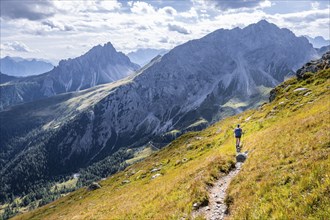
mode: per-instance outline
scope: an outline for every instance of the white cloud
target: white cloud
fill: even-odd
[[[185,28],[182,26],[175,24],[168,24],[168,27],[169,31],[175,31],[181,34],[186,34],[184,35],[190,34],[190,31],[189,31]]]
[[[167,16],[175,16],[177,15],[177,11],[172,7],[166,6],[166,7],[159,9],[159,12]]]
[[[0,9],[1,13],[1,17],[7,19],[21,19],[36,20],[40,20],[45,18],[54,16],[56,12],[56,10],[54,7],[52,2],[48,0],[40,1],[11,1],[1,0],[1,5]]]
[[[318,2],[312,2],[311,5],[312,9],[315,10],[319,9],[320,3]]]
[[[145,2],[138,1],[136,2],[132,2],[131,5],[131,12],[138,14],[154,14],[156,12],[154,7],[150,4]]]
[[[181,43],[201,37],[220,28],[230,29],[238,26],[242,28],[265,18],[279,26],[288,28],[298,35],[308,34],[314,36],[321,35],[328,39],[329,27],[328,8],[322,9],[317,9],[317,4],[312,10],[310,3],[306,3],[310,10],[291,13],[268,14],[264,9],[273,5],[269,0],[263,1],[258,1],[258,6],[250,8],[231,8],[224,11],[216,7],[210,7],[211,3],[204,1],[194,1],[185,8],[181,8],[176,5],[177,1],[163,1],[161,7],[152,1],[133,1],[122,5],[117,1],[52,1],[53,8],[56,13],[50,16],[42,17],[38,20],[26,19],[1,19],[1,42],[25,42],[34,52],[15,51],[16,55],[32,54],[38,58],[59,59],[79,56],[93,46],[99,44],[103,44],[110,41],[116,49],[125,52],[135,50],[140,47],[147,48],[164,48],[169,49]],[[3,44],[1,49],[10,47]],[[14,54],[13,50],[7,50],[8,53]],[[25,49],[32,51],[27,46]],[[276,2],[277,6],[282,2]]]
[[[52,29],[56,29],[60,31],[73,31],[74,29],[74,27],[68,24],[58,23],[60,22],[49,20],[45,20],[47,21],[43,21],[42,24],[47,26],[51,28]]]
[[[189,19],[198,18],[198,14],[195,8],[193,7],[191,7],[189,11],[186,11],[179,14],[180,17],[181,15],[181,17]]]
[[[22,42],[15,41],[13,42],[6,42],[2,44],[1,45],[1,51],[8,51],[25,52],[32,52],[32,51],[27,45]]]
[[[102,13],[106,13],[111,11],[115,11],[121,8],[122,4],[115,0],[109,0],[105,1],[99,0],[89,0],[87,1],[55,1],[53,2],[56,8],[60,11],[68,13],[72,13],[72,12],[76,13],[87,12]]]

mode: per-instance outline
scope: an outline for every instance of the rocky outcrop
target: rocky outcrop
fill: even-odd
[[[304,78],[304,75],[308,72],[314,73],[319,71],[322,70],[330,68],[330,51],[329,51],[325,53],[320,59],[311,61],[307,63],[301,68],[297,70],[296,75],[299,78]]]
[[[296,76],[300,79],[305,79],[309,77],[311,75],[306,73],[315,73],[321,70],[324,70],[330,68],[330,51],[329,51],[324,54],[323,55],[320,59],[314,60],[308,62],[299,69],[296,72]],[[276,97],[280,86],[275,88],[270,91],[269,102],[272,102]],[[303,88],[302,88],[300,89],[305,89]]]
[[[101,185],[96,182],[91,183],[88,187],[88,190],[91,191],[98,189],[102,188],[101,187]]]

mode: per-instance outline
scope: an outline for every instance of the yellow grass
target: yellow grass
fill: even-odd
[[[148,157],[143,161],[132,165],[125,170],[101,182],[102,188],[94,191],[89,191],[84,188],[39,209],[16,217],[13,219],[178,219],[190,217],[193,203],[204,205],[208,202],[207,186],[212,185],[219,176],[227,174],[234,164],[235,152],[233,132],[234,127],[237,123],[241,124],[245,133],[243,137],[243,150],[249,150],[249,157],[242,169],[230,185],[227,201],[230,208],[230,219],[329,219],[330,203],[329,199],[330,189],[329,133],[330,129],[329,82],[330,71],[326,70],[304,81],[299,81],[291,79],[278,88],[278,96],[276,100],[263,106],[258,110],[251,110],[236,116],[228,118],[200,132],[187,133],[171,143],[170,145]],[[292,92],[298,87],[305,87],[310,91]],[[158,178],[152,179],[155,174],[162,174]],[[159,171],[150,172],[154,169]]]

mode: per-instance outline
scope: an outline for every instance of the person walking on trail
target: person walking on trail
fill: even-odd
[[[240,146],[240,142],[242,134],[242,129],[241,129],[239,124],[238,124],[236,129],[235,127],[234,133],[236,140],[236,148],[239,148]]]

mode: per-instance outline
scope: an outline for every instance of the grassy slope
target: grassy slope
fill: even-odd
[[[160,151],[153,154],[145,160],[129,167],[123,172],[117,174],[100,183],[103,187],[92,192],[82,189],[42,208],[16,217],[15,219],[176,219],[189,216],[192,210],[192,205],[196,202],[201,204],[207,202],[207,185],[211,185],[213,181],[221,175],[225,175],[233,165],[235,153],[233,133],[234,124],[241,123],[246,134],[243,138],[243,150],[250,150],[250,155],[241,172],[233,181],[229,189],[229,195],[226,201],[230,204],[230,211],[232,219],[307,218],[330,218],[326,211],[330,209],[329,193],[330,189],[329,132],[330,114],[329,107],[330,70],[326,70],[304,81],[289,80],[277,89],[279,94],[276,100],[263,106],[258,110],[248,111],[222,121],[201,132],[196,132],[185,134]],[[293,92],[294,88],[305,87],[309,91]],[[163,176],[152,179],[150,178],[158,172]],[[157,172],[150,172],[155,168],[162,168]],[[129,179],[129,183],[122,182]],[[303,95],[311,91],[307,96]]]
[[[321,73],[323,78],[313,77],[299,83],[295,80],[290,80],[283,84],[282,88],[278,89],[281,94],[274,102],[274,104],[265,106],[261,111],[254,113],[245,127],[248,134],[244,141],[245,149],[253,151],[243,170],[232,183],[229,190],[229,196],[234,202],[231,206],[231,212],[234,219],[263,219],[268,216],[277,219],[330,219],[330,132],[330,98],[329,93],[330,85],[329,81],[330,71]],[[310,91],[292,92],[296,87],[307,87]]]

